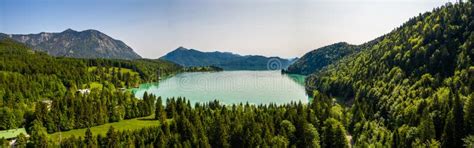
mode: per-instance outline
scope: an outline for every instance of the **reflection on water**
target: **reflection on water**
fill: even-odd
[[[292,101],[305,103],[308,102],[308,97],[305,92],[304,85],[304,76],[298,75],[283,75],[278,71],[225,71],[221,72],[204,72],[182,73],[161,81],[160,83],[149,83],[140,85],[140,87],[132,90],[137,97],[141,98],[145,91],[164,98],[175,97],[185,97],[191,101],[191,103],[200,102],[208,102],[216,99],[225,104],[238,103],[266,104],[271,103],[279,104],[292,102]]]
[[[305,85],[305,80],[306,76],[302,75],[294,74],[284,74],[287,76],[297,83],[303,86]]]

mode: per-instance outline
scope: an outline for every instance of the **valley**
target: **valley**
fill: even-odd
[[[143,58],[123,42],[93,29],[78,31],[70,29],[57,33],[19,34],[0,34],[0,147],[225,147],[307,147],[316,148],[383,147],[403,148],[408,147],[474,147],[474,5],[472,1],[463,1],[443,5],[410,18],[391,31],[357,45],[344,42],[328,44],[307,52],[299,58],[286,59],[281,57],[258,55],[243,55],[223,51],[207,52],[179,47],[158,58]]]

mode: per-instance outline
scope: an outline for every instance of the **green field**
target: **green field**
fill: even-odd
[[[120,122],[108,123],[103,125],[95,126],[90,128],[94,136],[96,136],[100,134],[105,136],[110,126],[112,126],[117,130],[121,131],[128,130],[137,130],[145,127],[158,126],[160,125],[158,120],[153,120],[155,115],[151,115],[151,116],[126,120],[118,121]],[[50,134],[50,138],[54,141],[58,142],[70,136],[83,137],[87,129],[85,128],[83,129],[77,129],[59,133],[59,132],[54,133]]]
[[[130,73],[130,75],[135,76],[133,75],[138,75],[138,72],[132,70],[132,69],[125,68],[121,68],[120,67],[120,72],[123,73]],[[95,66],[90,66],[92,67],[88,67],[88,71],[90,72],[95,70],[98,68]],[[118,67],[113,67],[111,69],[110,67],[111,71],[112,69],[113,68],[113,70],[115,70],[119,69]]]
[[[103,85],[98,82],[91,82],[90,84],[89,82],[90,89],[96,89],[101,90],[103,87]],[[82,88],[88,88],[87,85],[88,84],[84,84],[83,86],[82,84]]]
[[[0,139],[3,138],[7,139],[14,138],[21,134],[22,132],[25,135],[27,135],[27,133],[25,129],[26,128],[20,128],[16,129],[13,129],[0,131]]]
[[[91,82],[87,84],[83,84],[81,88],[85,88],[96,89],[101,90],[104,86],[104,85],[98,82]],[[127,73],[128,73],[132,76],[138,76],[139,74],[138,72],[134,71],[131,69],[124,68],[120,68],[120,72],[124,74]],[[88,72],[92,72],[96,70],[99,67],[93,66],[89,67],[87,69]],[[112,67],[108,69],[111,70],[119,70],[119,68],[117,67]],[[110,78],[112,75],[109,73],[105,74],[105,76]],[[102,68],[105,69],[105,67]],[[123,81],[122,84],[124,84]]]

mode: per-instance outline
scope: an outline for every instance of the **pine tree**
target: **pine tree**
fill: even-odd
[[[26,136],[22,133],[20,133],[17,137],[16,145],[15,146],[19,148],[25,148],[27,145],[27,140],[28,140]]]
[[[86,133],[85,131],[84,142],[87,146],[88,147],[94,147],[96,145],[95,138],[94,140],[93,135],[90,129],[91,128],[87,128]]]
[[[467,137],[463,139],[464,143],[463,147],[464,145],[466,148],[470,148],[474,147],[474,135],[469,135],[471,136],[467,136]]]
[[[464,120],[463,105],[458,95],[456,95],[454,99],[453,113],[454,115],[454,130],[456,147],[461,147],[462,145],[462,138],[466,137],[465,136]]]
[[[434,124],[432,118],[428,115],[423,115],[426,117],[423,117],[420,124],[418,128],[420,133],[420,139],[423,141],[425,141],[436,138],[435,129]]]
[[[286,137],[290,142],[291,143],[295,143],[297,139],[296,138],[295,136],[296,128],[289,120],[284,120],[280,122],[280,135],[282,135]]]
[[[304,145],[305,145],[312,148],[318,148],[320,147],[320,143],[319,134],[316,128],[311,124],[305,124],[303,128],[304,132]]]
[[[106,145],[108,145],[108,147],[118,147],[119,145],[119,134],[118,136],[113,126],[110,126],[109,130],[107,132],[106,136],[107,142],[106,140]]]
[[[164,107],[163,106],[161,97],[158,97],[158,98],[155,105],[155,118],[156,120],[160,120],[161,122],[165,122],[166,120],[166,114],[164,110]]]
[[[466,104],[464,108],[466,128],[466,134],[470,134],[474,135],[474,93],[472,93],[468,98],[468,100],[466,100]]]
[[[455,130],[454,125],[455,127],[453,111],[450,111],[447,115],[446,119],[443,133],[442,138],[443,144],[442,142],[443,147],[446,147],[458,145],[454,142],[456,141],[455,136]]]
[[[43,147],[45,148],[49,146],[48,140],[48,136],[46,130],[39,121],[35,120],[34,122],[33,120],[33,127],[32,125],[30,132],[31,130],[31,136],[30,141],[31,139],[31,145],[35,147]]]
[[[8,139],[7,141],[3,136],[1,139],[0,137],[0,146],[3,147],[8,147],[9,145]]]
[[[346,148],[348,147],[348,143],[346,137],[346,132],[344,128],[340,122],[332,118],[328,118],[324,123],[323,131],[321,137],[322,135],[322,147],[329,148]]]

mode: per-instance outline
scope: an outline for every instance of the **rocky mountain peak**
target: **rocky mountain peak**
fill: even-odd
[[[115,39],[99,31],[90,29],[82,31],[77,31],[70,28],[58,33],[50,33],[28,34],[24,35],[20,34],[13,35],[9,37],[15,40],[26,44],[30,46],[35,50],[46,52],[54,56],[61,56],[81,58],[101,58],[124,59],[136,59],[141,58],[138,54],[134,52],[132,48],[131,48],[123,42]]]

